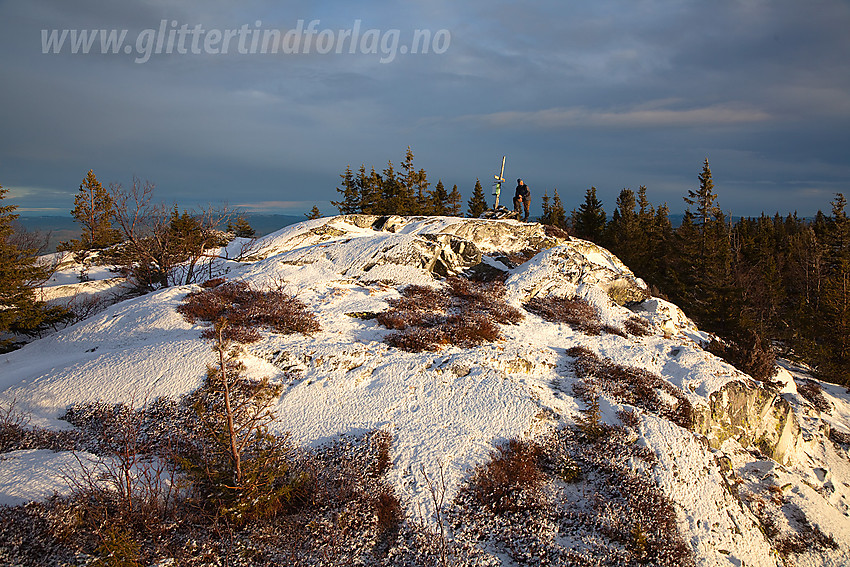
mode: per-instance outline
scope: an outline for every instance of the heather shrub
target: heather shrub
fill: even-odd
[[[615,399],[619,403],[625,403],[662,416],[685,428],[691,428],[693,424],[693,407],[682,392],[677,388],[653,373],[643,369],[618,365],[609,360],[601,358],[585,347],[579,346],[567,349],[567,355],[574,358],[573,367],[577,377],[582,381],[573,386],[574,393],[586,402],[591,403],[599,391]],[[675,405],[666,400],[658,391],[668,394],[677,400]]]
[[[479,467],[467,484],[461,488],[449,516],[455,538],[487,542],[487,547],[517,565],[600,565],[613,566],[643,564],[693,566],[693,558],[679,531],[674,505],[653,481],[632,471],[631,463],[637,460],[651,465],[654,455],[646,448],[634,443],[624,428],[599,424],[604,434],[591,436],[581,427],[560,429],[534,441],[513,441],[494,452],[489,462]]]
[[[627,339],[627,333],[623,330],[609,324],[601,325],[600,331],[605,333],[619,336]]]
[[[179,565],[189,567],[215,565],[285,565],[294,566],[370,564],[403,565],[391,560],[395,546],[399,545],[404,518],[401,503],[385,477],[390,464],[391,438],[380,430],[358,437],[344,437],[317,449],[304,449],[290,454],[292,470],[304,471],[303,495],[273,517],[258,514],[251,522],[237,523],[211,505],[183,492],[190,498],[176,498],[169,514],[150,517],[146,523],[130,520],[114,490],[76,491],[69,497],[52,497],[45,502],[16,507],[0,507],[0,562],[25,566],[88,564],[97,565]],[[77,408],[76,416],[93,415],[107,406],[96,408]],[[402,544],[404,548],[418,555],[418,547]],[[174,428],[170,420],[161,425]],[[181,424],[181,435],[188,433]]]
[[[812,524],[802,509],[795,504],[787,501],[782,495],[782,489],[774,485],[767,485],[768,498],[762,498],[763,493],[759,494],[764,487],[759,481],[748,485],[753,490],[741,490],[741,499],[747,505],[757,518],[771,545],[785,561],[791,560],[791,555],[830,549],[837,549],[838,545],[833,536],[824,532],[817,524]]]
[[[58,431],[29,426],[29,416],[19,409],[15,399],[0,404],[0,454],[16,450],[37,449],[47,449],[55,451],[79,449],[79,439],[74,431]]]
[[[486,464],[477,468],[471,481],[472,488],[476,493],[477,498],[495,512],[513,511],[543,506],[542,486],[543,476],[538,464],[541,453],[539,446],[532,442],[513,439],[506,444],[498,447]]]
[[[553,225],[546,224],[544,227],[544,232],[546,236],[553,237],[566,240],[570,240],[570,237],[567,231]]]
[[[568,299],[561,297],[550,296],[545,298],[536,297],[525,304],[524,308],[550,322],[565,323],[588,335],[598,335],[603,329],[598,310],[581,298]]]
[[[797,382],[797,390],[799,394],[813,405],[818,411],[826,413],[830,412],[832,408],[831,404],[825,397],[819,384],[812,380],[803,380]]]
[[[623,426],[633,429],[637,429],[640,424],[640,418],[638,414],[634,410],[628,409],[630,410],[619,410],[617,414]]]
[[[846,445],[850,445],[850,434],[833,428],[830,430],[829,437],[834,443]]]
[[[647,336],[652,334],[651,325],[648,321],[640,317],[633,316],[625,321],[624,326],[627,333],[636,336]]]
[[[230,340],[247,343],[259,340],[259,328],[267,328],[282,334],[298,333],[311,334],[320,330],[320,325],[302,302],[282,289],[262,290],[253,289],[249,283],[242,281],[232,281],[209,286],[187,294],[183,303],[177,309],[190,324],[200,321],[212,323],[224,318],[229,322],[224,337]],[[215,339],[215,333],[211,328],[202,333],[203,338]]]
[[[388,301],[391,308],[377,315],[376,320],[382,325],[397,332],[386,336],[385,342],[397,348],[412,352],[435,351],[449,345],[467,348],[498,340],[501,334],[498,324],[510,324],[519,322],[523,316],[520,311],[504,302],[505,286],[500,282],[477,282],[457,277],[450,277],[442,288],[436,289],[427,286],[409,285],[402,290],[402,297]]]

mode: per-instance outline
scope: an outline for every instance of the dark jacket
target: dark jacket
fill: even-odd
[[[523,184],[521,185],[517,185],[516,190],[515,198],[521,198],[525,199],[530,197],[530,192],[529,188],[527,184]]]

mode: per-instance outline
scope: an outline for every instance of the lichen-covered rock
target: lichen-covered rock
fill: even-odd
[[[612,302],[623,305],[644,300],[649,297],[646,284],[634,275],[619,259],[603,248],[586,241],[572,239],[543,252],[533,259],[529,267],[511,277],[509,285],[519,290],[526,300],[539,295],[570,295],[579,284],[595,286],[607,292]]]
[[[781,463],[786,464],[792,460],[794,452],[800,433],[800,428],[796,421],[790,404],[778,394],[751,382],[731,381],[709,396],[709,405],[696,407],[694,429],[707,437],[711,446],[717,449],[727,439],[735,439],[741,446],[758,448],[763,454]]]

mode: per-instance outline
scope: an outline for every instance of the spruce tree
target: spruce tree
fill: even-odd
[[[586,191],[584,204],[580,205],[579,209],[572,212],[572,223],[574,232],[577,237],[589,240],[598,243],[602,242],[604,230],[606,225],[606,215],[602,203],[597,197],[595,187],[592,187]]]
[[[467,216],[470,218],[479,218],[488,208],[487,201],[479,179],[476,179],[472,197],[468,202]]]
[[[359,190],[350,165],[348,165],[344,173],[340,175],[342,181],[341,186],[336,189],[342,196],[342,201],[331,201],[332,205],[338,208],[341,215],[352,214],[361,212],[361,199]]]
[[[367,176],[365,165],[361,165],[358,173],[357,182],[358,191],[360,196],[360,211],[364,214],[384,214],[382,201],[382,180],[373,167]]]
[[[818,333],[820,337],[822,362],[818,365],[823,377],[839,383],[850,384],[850,221],[845,210],[847,202],[843,194],[838,193],[832,203],[832,214],[828,220],[826,238],[826,275],[821,293],[821,325]]]
[[[552,225],[565,230],[567,229],[567,222],[566,213],[559,195],[557,188],[555,188],[550,209],[550,220]]]
[[[636,201],[634,192],[628,188],[624,188],[617,197],[615,209],[611,219],[606,228],[606,244],[620,259],[634,270],[635,262],[638,251],[646,247],[646,242],[640,239],[639,234],[638,216],[635,211]]]
[[[552,225],[550,198],[548,195],[548,191],[544,189],[544,193],[541,199],[542,214],[540,218],[540,223],[544,225]]]
[[[462,215],[462,196],[456,184],[454,184],[452,189],[448,196],[447,203],[447,210],[446,215],[458,217]]]
[[[305,214],[306,218],[311,220],[316,219],[318,219],[322,217],[322,215],[319,209],[316,205],[314,205],[311,210],[310,212]]]
[[[698,178],[700,182],[698,190],[689,190],[688,196],[683,198],[688,205],[695,206],[694,219],[700,233],[700,256],[703,264],[701,268],[704,272],[706,268],[704,264],[709,253],[709,240],[713,222],[716,222],[722,211],[715,204],[717,196],[714,192],[714,186],[708,160],[706,157],[703,165],[703,169]]]
[[[255,231],[244,216],[239,215],[234,222],[228,220],[227,227],[227,232],[233,233],[235,237],[242,238],[253,238],[257,235]]]
[[[378,214],[389,215],[402,215],[406,214],[406,188],[403,182],[403,178],[397,178],[396,174],[392,161],[388,161],[387,167],[383,171],[381,177],[381,197],[378,208]]]
[[[109,193],[96,178],[93,170],[89,170],[86,177],[80,185],[74,201],[75,207],[70,213],[83,229],[80,240],[73,240],[69,243],[63,243],[61,247],[80,250],[102,249],[119,242],[119,232],[112,227],[111,220],[114,213],[114,205],[112,197]]]
[[[37,300],[34,289],[43,281],[49,276],[45,267],[38,264],[35,250],[19,248],[13,241],[14,230],[11,223],[19,216],[14,213],[16,205],[0,205],[0,352],[4,352],[14,347],[16,335],[32,336],[38,334],[50,325],[61,321],[68,316],[63,308],[49,306]],[[0,186],[0,204],[8,191]]]
[[[448,194],[441,179],[437,183],[433,191],[429,192],[430,200],[430,204],[428,214],[436,216],[444,216],[448,214]]]

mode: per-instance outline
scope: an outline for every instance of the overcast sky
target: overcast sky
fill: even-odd
[[[457,184],[466,202],[478,177],[488,188],[504,154],[508,181],[521,177],[530,185],[537,215],[543,191],[557,188],[567,209],[578,207],[587,188],[595,186],[609,214],[621,188],[646,185],[652,204],[668,203],[673,213],[684,211],[683,195],[695,187],[704,158],[709,159],[721,208],[736,215],[797,211],[803,216],[828,207],[836,191],[850,194],[850,4],[845,0],[624,0],[499,2],[487,0],[225,2],[221,0],[118,2],[114,0],[0,0],[0,183],[11,191],[5,200],[26,214],[68,214],[77,188],[90,168],[102,182],[129,183],[133,174],[156,183],[158,199],[188,208],[224,202],[248,211],[302,215],[315,204],[328,215],[345,165],[384,168],[389,159],[397,166],[409,145],[433,183]],[[88,54],[71,52],[72,37],[91,29],[127,31],[117,53],[101,53],[99,35]],[[53,30],[66,43],[45,45]]]

